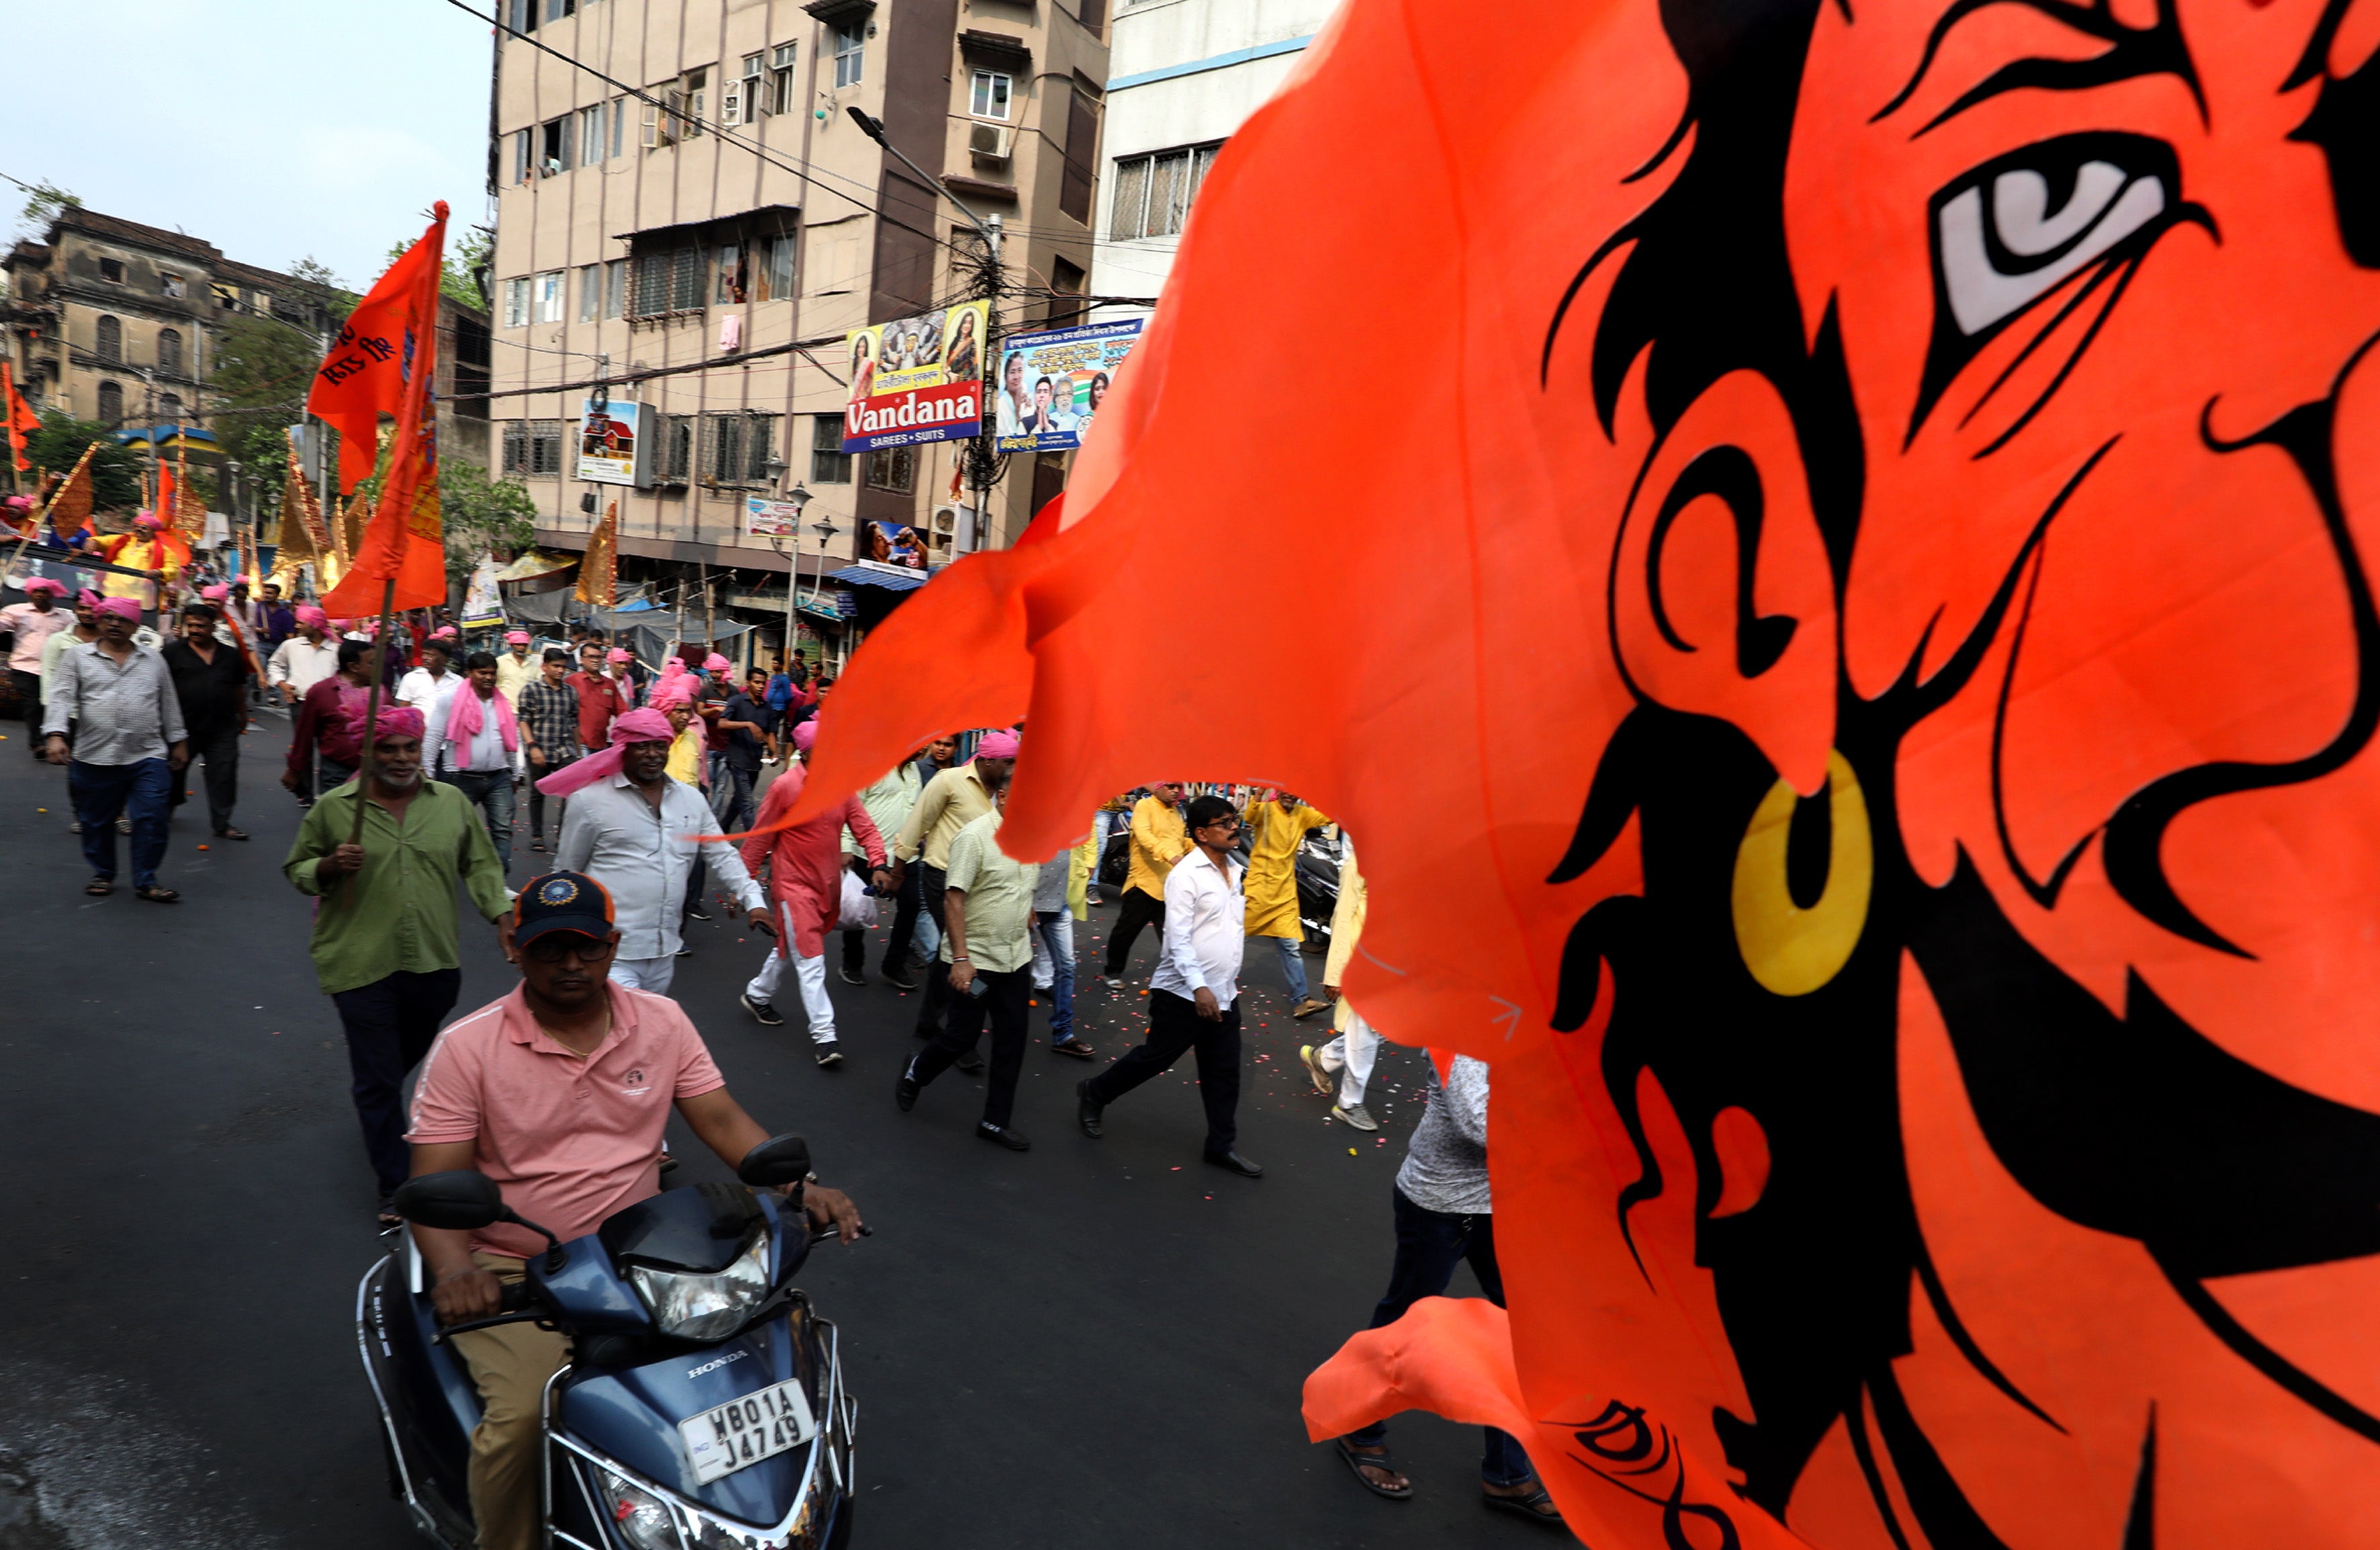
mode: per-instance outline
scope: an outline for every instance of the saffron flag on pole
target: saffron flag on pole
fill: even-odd
[[[1515,1431],[1578,1537],[1601,1550],[2367,1544],[2380,1518],[2380,1399],[2370,1309],[2380,1268],[2380,1066],[2370,1051],[2380,919],[2380,239],[2373,1],[1979,6],[1969,0],[1517,0],[1498,20],[1526,47],[1480,53],[1467,7],[1347,0],[1205,178],[1155,316],[1081,451],[1055,538],[957,561],[871,632],[840,680],[795,820],[826,810],[933,734],[1030,717],[1002,846],[1034,860],[1076,837],[1101,799],[1152,778],[1266,780],[1309,796],[1361,843],[1371,913],[1343,990],[1385,1033],[1488,1061],[1495,1234],[1508,1317],[1432,1309],[1347,1345],[1308,1389],[1310,1434],[1334,1434],[1416,1399]],[[1303,397],[1293,431],[1217,432],[1267,341],[1310,333],[1316,299],[1281,275],[1329,275],[1332,315],[1399,320],[1339,340],[1334,377],[1397,389]],[[1202,574],[1184,562],[1256,553],[1269,563]],[[1289,661],[1298,693],[1245,693]],[[1427,240],[1380,242],[1381,208]]]
[[[388,381],[398,384],[390,464],[359,545],[324,605],[332,614],[357,616],[382,612],[384,585],[395,582],[392,606],[398,610],[443,604],[447,597],[431,391],[436,368],[437,309],[446,205],[441,201],[423,237],[395,262],[358,310],[318,372],[309,408],[342,429],[342,481],[353,488],[351,453],[360,445],[368,472],[381,396]],[[367,397],[370,421],[358,417]]]
[[[14,457],[16,470],[20,473],[30,471],[33,466],[27,451],[27,435],[41,429],[41,421],[16,386],[10,366],[0,360],[0,414],[5,414],[9,445]]]
[[[613,607],[616,580],[617,501],[609,502],[605,515],[591,536],[581,560],[575,600],[607,609]]]
[[[55,538],[63,543],[83,529],[90,519],[93,506],[93,491],[89,466],[98,444],[89,444],[67,477],[51,490],[42,516],[47,520]]]

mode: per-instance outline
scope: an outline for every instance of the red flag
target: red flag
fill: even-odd
[[[346,495],[372,473],[378,455],[380,417],[399,415],[409,381],[407,360],[415,339],[434,340],[435,298],[442,260],[445,205],[441,201],[430,230],[390,266],[354,311],[315,374],[307,403],[308,412],[329,423],[340,433],[339,489]],[[432,302],[427,314],[420,311],[424,285]]]
[[[30,471],[33,466],[27,453],[26,434],[41,430],[41,421],[16,388],[9,365],[0,360],[0,411],[6,414],[9,444],[14,455],[16,468],[20,473]]]
[[[366,393],[378,394],[387,380],[399,384],[390,467],[359,548],[343,578],[323,602],[330,613],[358,616],[382,611],[383,584],[395,581],[394,608],[438,606],[447,596],[431,385],[435,374],[437,305],[447,205],[438,202],[431,226],[375,287],[319,372],[310,409],[330,420],[323,403],[352,416],[368,449],[376,432],[379,397],[359,409],[356,406]],[[350,454],[357,442],[343,438],[342,477],[351,487],[356,478]]]
[[[1157,312],[1079,454],[1057,538],[955,563],[869,634],[836,690],[795,820],[824,811],[932,734],[1030,714],[1002,848],[1048,857],[1109,794],[1153,777],[1278,781],[1344,822],[1362,849],[1369,923],[1342,989],[1390,1037],[1451,1047],[1492,1068],[1488,1153],[1514,1403],[1504,1409],[1495,1320],[1426,1315],[1349,1346],[1313,1397],[1323,1433],[1419,1397],[1516,1431],[1579,1540],[1599,1547],[2362,1545],[2380,1520],[2380,1412],[2369,1318],[2380,1254],[2380,1071],[2364,1037],[2380,972],[2380,620],[2370,581],[2380,509],[2380,267],[2351,94],[2375,69],[2368,5],[1977,7],[1961,0],[1524,0],[1499,19],[1528,46],[1481,55],[1463,8],[1349,0],[1206,177]],[[1330,274],[1332,314],[1380,320],[1333,358],[1333,378],[1392,389],[1302,394],[1293,426],[1218,427],[1269,342],[1310,332],[1315,298],[1278,275]],[[1429,240],[1367,246],[1383,207]]]

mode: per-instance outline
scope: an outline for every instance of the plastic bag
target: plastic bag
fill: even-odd
[[[841,875],[840,914],[838,930],[865,930],[874,928],[878,920],[878,902],[859,878],[846,869]]]

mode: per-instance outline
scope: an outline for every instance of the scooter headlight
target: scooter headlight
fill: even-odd
[[[638,1550],[683,1550],[669,1507],[650,1493],[608,1471],[598,1471],[607,1507],[617,1532]]]
[[[766,1233],[755,1233],[741,1254],[722,1271],[706,1274],[665,1271],[644,1266],[629,1266],[628,1275],[663,1334],[689,1340],[716,1340],[733,1334],[765,1298],[769,1289],[767,1269],[769,1240]]]

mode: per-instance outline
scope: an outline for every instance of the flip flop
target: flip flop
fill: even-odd
[[[87,895],[93,897],[105,897],[114,891],[115,885],[111,879],[94,877],[84,890]]]
[[[1491,1508],[1512,1512],[1539,1523],[1559,1527],[1565,1526],[1558,1509],[1549,1513],[1540,1508],[1553,1505],[1550,1495],[1540,1482],[1534,1492],[1526,1495],[1500,1495],[1483,1491],[1481,1499],[1484,1505]]]
[[[136,896],[147,901],[164,903],[178,903],[181,897],[177,891],[156,885],[135,888]]]
[[[1343,1438],[1334,1439],[1335,1451],[1348,1465],[1360,1483],[1375,1495],[1392,1500],[1407,1500],[1414,1495],[1410,1483],[1401,1488],[1392,1488],[1373,1480],[1362,1471],[1367,1467],[1383,1470],[1392,1474],[1400,1473],[1390,1453],[1385,1449],[1378,1453],[1356,1453]]]

